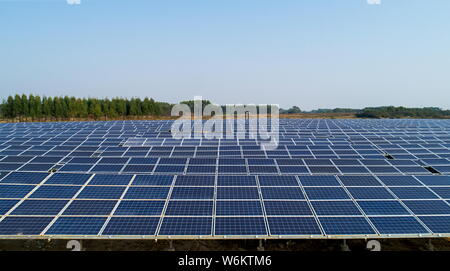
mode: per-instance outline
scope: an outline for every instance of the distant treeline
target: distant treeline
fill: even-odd
[[[10,96],[0,104],[0,116],[4,119],[35,120],[42,120],[83,119],[100,119],[107,118],[111,119],[132,117],[169,115],[172,105],[167,103],[157,102],[150,98],[134,98],[128,99],[120,98],[106,99],[65,97],[43,97],[32,95],[16,95]]]
[[[396,107],[392,106],[388,106],[384,107],[373,107],[365,108],[355,115],[360,118],[450,118],[450,110],[443,110],[439,108],[435,107],[415,108]]]
[[[363,110],[359,109],[343,108],[336,108],[334,109],[321,109],[313,110],[307,113],[359,113]]]
[[[106,99],[88,98],[78,98],[66,96],[62,97],[42,97],[35,95],[22,95],[10,96],[0,104],[0,118],[15,121],[55,120],[92,119],[96,120],[105,119],[129,119],[153,117],[166,116],[170,116],[173,104],[162,102],[157,102],[150,98],[133,98],[129,99],[121,98]],[[320,114],[321,112],[326,118],[329,113],[349,113],[358,118],[450,118],[450,110],[443,110],[437,107],[415,108],[411,108],[388,106],[382,107],[370,107],[362,109],[337,108],[333,109],[321,109],[305,112],[306,118],[308,113]],[[288,109],[280,109],[280,114],[295,114],[302,113],[301,108],[294,106]],[[180,102],[188,105],[193,113],[194,100]],[[202,100],[202,108],[211,103],[209,100]],[[225,114],[226,107],[222,105],[222,109]],[[267,114],[271,111],[269,107]]]

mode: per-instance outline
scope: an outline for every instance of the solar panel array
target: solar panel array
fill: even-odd
[[[172,120],[151,121],[75,122],[55,123],[16,123],[0,124],[0,238],[191,238],[355,238],[378,237],[427,237],[450,236],[450,120],[332,120],[280,119],[279,147],[275,150],[262,150],[255,139],[172,139],[170,131]]]

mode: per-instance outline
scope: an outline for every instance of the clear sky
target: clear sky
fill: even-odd
[[[381,5],[369,5],[366,0],[95,0],[82,0],[80,5],[70,5],[64,0],[0,0],[0,99],[15,93],[30,93],[44,95],[72,95],[81,97],[146,96],[162,101],[175,102],[200,95],[217,103],[277,103],[284,107],[296,105],[303,109],[346,107],[358,108],[383,105],[426,106],[450,107],[450,0],[381,0]]]

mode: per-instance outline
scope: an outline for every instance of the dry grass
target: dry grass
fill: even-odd
[[[97,119],[91,118],[81,118],[59,119],[23,119],[21,120],[17,119],[13,120],[9,119],[0,119],[0,123],[21,122],[62,122],[85,121],[103,121],[126,120],[173,120],[178,119],[178,117],[170,116],[138,116],[140,117],[135,117],[101,118]],[[280,114],[279,117],[283,119],[345,119],[352,119],[357,118],[355,114],[351,113],[300,113],[298,114]],[[202,117],[206,120],[212,117]],[[253,118],[257,116],[251,115],[250,118]]]

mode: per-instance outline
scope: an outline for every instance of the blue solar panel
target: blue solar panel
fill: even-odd
[[[318,200],[322,199],[324,200],[343,199],[350,199],[350,198],[344,190],[343,188],[337,187],[305,187],[305,191],[307,195],[310,200]]]
[[[264,219],[263,217],[217,217],[215,223],[215,234],[218,235],[266,235],[267,233],[265,226]]]
[[[313,217],[268,217],[268,222],[271,235],[320,235],[321,233],[320,229],[316,221]]]
[[[254,176],[219,176],[218,179],[218,186],[256,186],[256,180]]]
[[[264,199],[294,199],[292,200],[304,199],[304,195],[299,187],[262,187],[261,189],[262,195]]]
[[[109,164],[109,165],[113,164],[117,164],[122,165],[126,164],[129,159],[130,158],[110,158],[104,157],[97,163],[100,164]]]
[[[120,172],[124,165],[116,165],[110,164],[112,165],[100,164],[96,165],[89,171],[94,173],[99,172],[105,172],[109,173],[110,172]]]
[[[106,220],[106,217],[59,217],[55,222],[49,229],[45,234],[52,235],[97,235],[103,226]]]
[[[86,174],[64,174],[56,173],[51,176],[45,183],[46,184],[56,184],[77,185],[82,185],[86,183],[87,181],[92,175]]]
[[[59,172],[88,172],[93,165],[89,164],[67,164],[65,165],[59,169]]]
[[[127,185],[129,184],[132,177],[132,175],[103,175],[99,174],[94,176],[89,183],[89,185]]]
[[[283,215],[289,215],[296,216],[294,215],[303,216],[312,215],[311,209],[306,201],[269,201],[265,200],[264,203],[266,214],[270,216]]]
[[[0,235],[39,235],[45,228],[53,219],[52,217],[7,217],[0,222]]]
[[[392,199],[396,198],[386,189],[381,187],[347,187],[348,190],[354,199]]]
[[[29,161],[35,157],[29,156],[8,156],[3,159],[2,158],[2,162],[9,162],[13,163],[17,162],[24,163]]]
[[[347,234],[356,235],[360,235],[375,234],[375,232],[365,218],[361,217],[319,217],[319,220],[324,230],[326,235],[343,235]]]
[[[28,194],[35,187],[30,185],[0,185],[0,198],[22,198]]]
[[[214,188],[212,187],[174,187],[172,191],[171,198],[172,199],[213,199],[214,193]]]
[[[125,187],[112,186],[87,186],[78,194],[77,199],[119,199],[123,193],[125,189]]]
[[[133,165],[139,164],[142,165],[155,165],[158,160],[158,158],[155,158],[133,157],[129,160],[128,164]]]
[[[445,201],[441,200],[418,200],[414,201],[403,201],[404,203],[414,214],[419,215],[433,214],[434,215],[450,215],[450,205],[448,205]]]
[[[39,173],[19,172],[12,172],[1,180],[0,183],[5,183],[26,184],[38,184],[42,182],[48,175],[47,173]]]
[[[35,171],[46,172],[53,168],[54,164],[27,164],[18,169],[20,171]]]
[[[355,204],[351,201],[312,201],[311,203],[317,215],[325,216],[330,215],[362,215],[361,213]]]
[[[433,174],[425,166],[431,166],[442,174],[450,173],[450,137],[447,132],[450,126],[447,122],[432,120],[337,120],[307,120],[281,119],[279,149],[263,151],[254,139],[172,139],[170,133],[171,120],[148,121],[73,122],[55,123],[10,123],[0,124],[2,148],[0,152],[0,216],[0,224],[11,218],[44,218],[54,220],[57,214],[64,212],[58,220],[71,216],[77,216],[64,222],[60,232],[73,232],[77,235],[90,230],[79,225],[85,218],[94,235],[150,235],[194,236],[217,234],[221,231],[231,235],[260,235],[262,239],[268,234],[285,236],[294,235],[335,235],[339,238],[347,238],[349,234],[379,234],[367,219],[390,218],[376,226],[383,238],[385,234],[414,234],[425,233],[415,217],[419,217],[434,232],[450,234],[448,222],[450,203],[450,180],[448,175]],[[92,219],[100,216],[102,220],[97,223]],[[392,159],[386,159],[385,154],[390,154]]]
[[[92,165],[96,163],[99,159],[99,158],[81,157],[73,157],[69,162],[69,164],[87,164]]]
[[[110,215],[110,214],[117,202],[112,200],[76,200],[71,203],[63,213],[63,215]]]
[[[420,220],[434,233],[446,233],[450,232],[450,216],[419,216]]]
[[[297,179],[293,176],[260,176],[259,178],[259,182],[261,186],[299,186]]]
[[[185,166],[165,165],[158,165],[154,171],[154,172],[159,173],[183,173],[184,171]]]
[[[320,174],[338,174],[339,172],[337,168],[333,166],[309,166],[309,171],[310,169],[311,173]]]
[[[166,199],[169,191],[169,187],[130,187],[127,191],[124,197],[124,199]]]
[[[122,170],[122,172],[131,173],[150,173],[153,171],[154,167],[153,165],[126,165]]]
[[[436,193],[440,197],[444,199],[450,199],[450,187],[432,187],[431,190]]]
[[[4,215],[5,214],[14,206],[18,203],[18,200],[0,200],[0,215]]]
[[[258,191],[256,187],[218,187],[217,190],[217,199],[259,199],[259,195]]]
[[[219,174],[243,174],[247,173],[247,168],[244,166],[219,166],[218,169]]]
[[[340,184],[334,176],[299,176],[300,183],[304,186],[340,186]]]
[[[160,218],[158,217],[112,217],[108,223],[104,231],[103,230],[103,235],[155,235],[156,231]]]
[[[213,176],[178,176],[176,180],[175,185],[180,186],[214,186],[215,181],[215,177]]]
[[[427,233],[428,231],[413,217],[407,217],[403,216],[401,217],[371,217],[370,220],[381,234],[412,234]]]
[[[64,207],[68,202],[67,200],[24,200],[18,207],[14,209],[11,215],[57,215]]]
[[[164,217],[159,234],[160,235],[211,235],[212,225],[212,217]]]
[[[410,176],[378,176],[379,179],[387,186],[421,186],[420,182],[417,181],[414,177]]]
[[[403,199],[437,199],[438,197],[433,193],[431,191],[424,187],[391,187],[390,189],[398,198]]]
[[[407,210],[397,201],[358,201],[358,204],[364,212],[368,215],[405,215],[409,214]]]
[[[416,178],[420,180],[423,184],[430,186],[450,186],[450,176],[416,176]]]
[[[146,201],[126,200],[122,200],[114,213],[117,216],[121,215],[126,216],[144,216],[159,215],[161,214],[165,204],[165,201]]]
[[[277,174],[278,172],[277,168],[274,166],[249,166],[249,172],[255,174],[264,174],[266,173]]]
[[[369,173],[369,169],[368,171],[365,167],[351,166],[352,167],[346,166],[341,166],[337,168],[344,174],[358,174]]]
[[[380,182],[375,178],[371,176],[339,176],[339,178],[344,185],[347,186],[381,186]]]
[[[136,175],[135,179],[133,181],[132,185],[139,186],[170,186],[172,183],[174,177],[173,176],[155,175]]]
[[[213,208],[213,201],[180,201],[170,200],[166,210],[165,215],[174,216],[212,216]]]
[[[216,212],[216,216],[244,216],[248,215],[257,216],[262,216],[263,214],[261,205],[259,201],[217,201]]]

